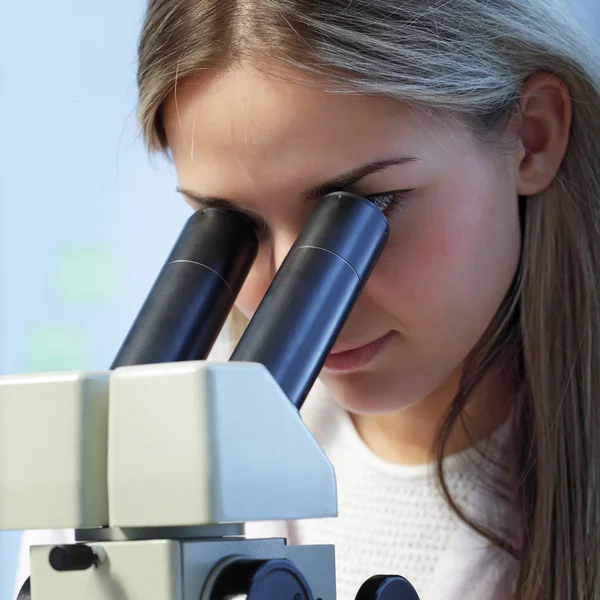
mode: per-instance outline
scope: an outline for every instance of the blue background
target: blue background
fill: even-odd
[[[137,132],[135,118],[135,50],[145,4],[143,0],[84,2],[77,0],[0,0],[0,374],[49,370],[106,369],[190,211],[173,191],[176,183],[172,167],[163,160],[149,161]],[[19,533],[0,533],[0,600],[11,600]],[[600,7],[595,0],[577,0],[589,23],[600,23]]]
[[[136,44],[145,4],[142,0],[87,2],[76,0],[30,1],[0,0],[0,373],[107,368],[190,211],[174,190],[176,183],[173,167],[161,159],[150,161],[138,135],[135,117],[136,87],[135,76]],[[0,533],[0,600],[11,600],[16,562],[18,533]]]

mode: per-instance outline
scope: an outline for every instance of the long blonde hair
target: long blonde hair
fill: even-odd
[[[204,70],[246,60],[275,77],[295,72],[315,76],[329,92],[385,96],[435,113],[455,115],[485,141],[500,139],[510,115],[518,108],[519,92],[527,77],[540,70],[556,73],[569,87],[574,106],[570,143],[560,171],[551,186],[537,196],[522,199],[523,248],[519,273],[497,316],[466,362],[460,388],[441,431],[436,450],[439,480],[449,503],[471,526],[520,559],[520,573],[515,587],[518,600],[567,600],[600,599],[600,294],[600,70],[595,49],[561,4],[550,0],[166,0],[150,0],[139,48],[139,120],[149,150],[168,149],[160,109],[178,81]],[[513,472],[515,493],[512,499],[520,517],[522,539],[516,547],[462,513],[447,491],[442,464],[445,444],[472,391],[491,366],[501,361],[510,367],[521,385],[515,408]]]

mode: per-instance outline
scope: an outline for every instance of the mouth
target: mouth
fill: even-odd
[[[355,346],[339,351],[330,353],[324,364],[324,369],[330,371],[335,371],[340,372],[356,370],[365,366],[373,360],[387,345],[390,340],[393,336],[395,332],[391,331],[383,336],[373,341],[361,346]]]

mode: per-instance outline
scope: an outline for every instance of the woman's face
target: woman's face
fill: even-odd
[[[183,82],[165,104],[164,122],[177,173],[179,186],[195,196],[227,199],[237,210],[249,213],[261,222],[259,254],[236,304],[247,317],[254,313],[274,275],[318,200],[306,200],[309,190],[376,161],[397,161],[348,185],[345,189],[363,196],[408,189],[397,208],[387,212],[390,229],[389,242],[338,339],[334,352],[360,347],[386,336],[375,352],[346,355],[347,361],[333,359],[320,376],[344,408],[357,414],[382,413],[408,408],[428,397],[455,378],[465,358],[489,324],[515,276],[520,253],[520,233],[517,192],[517,158],[498,155],[478,144],[467,130],[413,110],[391,99],[330,94],[266,78],[253,70],[239,68]],[[196,208],[204,205],[189,195],[185,198]]]

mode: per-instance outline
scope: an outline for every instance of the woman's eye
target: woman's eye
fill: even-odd
[[[387,192],[380,194],[364,196],[379,208],[386,214],[389,214],[397,211],[403,208],[408,195],[412,190],[396,190],[398,191]]]

